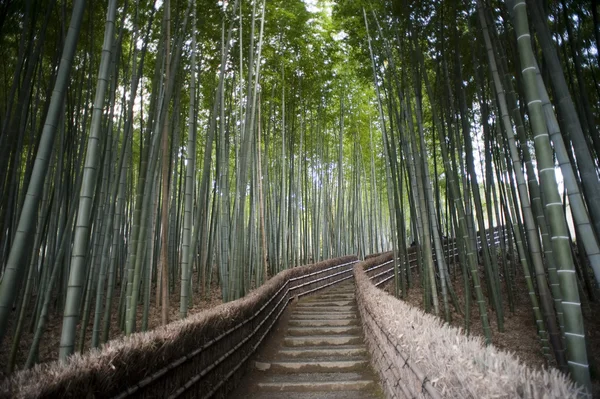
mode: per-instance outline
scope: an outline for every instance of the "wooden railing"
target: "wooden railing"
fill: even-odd
[[[391,259],[380,264],[371,267],[365,271],[375,286],[379,287],[394,277],[394,261]],[[443,241],[443,250],[447,263],[458,258],[458,249],[455,238],[451,238]],[[506,241],[506,229],[502,226],[486,231],[486,237],[490,243],[493,235],[495,245],[499,245],[503,236]],[[407,259],[397,258],[397,262],[405,261],[408,268],[413,269],[417,267],[417,258],[418,254],[415,246],[407,248]],[[481,241],[477,233],[477,243],[478,249],[481,248]],[[436,255],[433,251],[432,256],[435,263]],[[398,265],[399,268],[403,265]]]

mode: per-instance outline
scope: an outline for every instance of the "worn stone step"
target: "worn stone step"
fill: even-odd
[[[333,372],[342,372],[359,371],[365,367],[368,363],[367,359],[344,360],[311,360],[274,361],[269,363],[261,362],[255,362],[255,366],[258,370],[282,373],[308,373],[312,372],[316,373]]]
[[[354,295],[355,291],[355,287],[353,286],[351,287],[347,287],[341,290],[330,290],[324,291],[316,295],[312,296],[307,296],[307,298],[314,297],[323,297],[339,295]]]
[[[267,391],[289,392],[290,391],[329,391],[352,390],[361,390],[372,389],[375,385],[374,380],[355,380],[353,381],[335,381],[313,382],[298,382],[294,381],[280,382],[261,382],[257,383],[257,387],[262,390]]]
[[[324,298],[326,299],[333,298],[342,298],[346,299],[355,297],[355,294],[353,290],[351,291],[345,291],[329,292],[318,295],[313,296],[309,296],[301,299],[307,300],[312,299]]]
[[[350,318],[348,319],[290,319],[288,324],[291,326],[304,327],[313,327],[330,326],[328,327],[337,326],[350,326],[359,325],[358,319],[354,318]]]
[[[317,346],[340,345],[354,345],[363,343],[363,337],[356,335],[347,335],[343,336],[327,335],[321,336],[293,337],[285,337],[284,342],[285,346],[291,346],[295,347],[304,346]]]
[[[345,294],[352,294],[356,291],[354,286],[348,286],[346,287],[342,287],[334,289],[329,290],[325,292],[320,293],[319,295],[326,295]],[[314,295],[317,296],[319,296],[318,295]]]
[[[347,301],[356,302],[356,298],[352,295],[353,296],[339,296],[319,297],[303,299],[299,300],[298,304],[311,304],[323,302],[343,302]]]
[[[356,312],[310,312],[302,311],[304,312],[293,311],[290,316],[290,320],[297,320],[301,319],[306,320],[306,319],[315,320],[340,320],[357,319],[357,315]]]
[[[305,358],[309,357],[314,358],[324,358],[337,356],[338,357],[350,357],[363,356],[367,354],[366,347],[363,345],[336,345],[334,346],[302,347],[282,347],[278,352],[277,356],[280,358]]]
[[[295,362],[299,361],[322,362],[329,362],[352,361],[356,361],[367,362],[368,359],[366,355],[350,356],[342,356],[338,355],[330,356],[314,356],[290,357],[279,353],[271,362]],[[317,371],[321,372],[324,370],[320,370],[302,370],[305,371]],[[355,369],[360,371],[360,368]]]
[[[329,315],[337,315],[335,314],[344,315],[352,315],[356,316],[358,312],[357,313],[357,309],[347,309],[343,308],[341,309],[319,308],[297,308],[292,311],[291,316],[299,314],[302,315],[320,314]]]
[[[340,391],[363,390],[373,388],[375,385],[373,379],[365,377],[362,373],[350,372],[337,372],[333,373],[310,373],[278,374],[274,373],[265,377],[264,379],[256,384],[258,389],[264,391],[278,391],[282,392],[297,391],[307,392],[326,391]]]
[[[340,299],[344,300],[349,299],[354,299],[355,297],[354,293],[335,293],[331,294],[323,294],[311,297],[303,298],[302,297],[301,301],[322,300],[329,299],[335,299],[333,300]]]
[[[267,357],[255,362],[248,387],[233,393],[229,398],[263,399],[383,399],[376,375],[369,365],[369,355],[365,345],[357,307],[354,282],[349,280],[341,284],[321,291],[313,295],[298,298],[291,310],[285,336],[279,336],[277,346]]]
[[[354,295],[354,289],[350,290],[336,290],[334,291],[328,290],[312,294],[313,295],[308,295],[300,296],[299,299],[302,300],[309,300],[317,298],[325,297],[338,296],[343,296]]]
[[[341,284],[343,285],[338,285],[329,289],[325,291],[321,292],[321,294],[327,294],[341,292],[347,292],[352,291],[352,293],[355,289],[355,285],[353,284]]]
[[[278,392],[256,392],[247,397],[249,399],[281,399],[283,395],[287,399],[377,399],[382,398],[382,396],[363,390],[346,390],[342,391],[324,391],[302,392],[285,392],[285,396]]]
[[[298,304],[294,312],[327,312],[331,313],[346,312],[356,312],[357,310],[356,305],[352,305],[334,306],[336,307],[330,306],[312,306],[308,305]]]
[[[358,326],[313,326],[311,327],[289,327],[287,331],[288,336],[303,336],[326,335],[335,335],[339,334],[350,335],[357,335],[361,333],[362,329]]]
[[[337,309],[339,307],[354,306],[356,303],[354,299],[349,300],[340,300],[332,301],[334,300],[318,301],[300,301],[297,306],[297,308],[303,308],[322,307],[333,308]]]

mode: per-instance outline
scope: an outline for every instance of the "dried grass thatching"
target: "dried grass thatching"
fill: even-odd
[[[432,397],[423,389],[428,382],[444,398],[554,398],[561,399],[581,397],[582,393],[567,377],[555,369],[538,371],[523,364],[513,354],[501,351],[492,346],[485,346],[480,337],[466,337],[459,329],[447,325],[440,319],[408,305],[374,286],[363,270],[391,259],[391,254],[385,254],[356,265],[354,271],[359,308],[374,365],[381,377],[386,397]]]
[[[262,286],[240,299],[196,314],[146,333],[138,333],[108,342],[101,349],[89,351],[82,355],[75,354],[62,363],[56,362],[38,365],[31,369],[18,372],[0,385],[0,398],[55,398],[113,397],[135,387],[145,379],[144,387],[135,391],[134,397],[167,397],[192,378],[208,368],[213,367],[186,396],[193,397],[215,391],[217,397],[225,394],[243,374],[245,367],[239,367],[258,345],[260,336],[267,333],[272,322],[261,323],[270,313],[272,318],[279,314],[276,310],[276,302],[285,307],[290,296],[304,293],[344,277],[339,275],[328,278],[322,278],[333,273],[311,274],[337,265],[348,264],[347,269],[351,271],[353,261],[358,260],[352,255],[282,271]],[[315,283],[302,285],[290,294],[286,289],[280,290],[287,282],[301,276],[307,276],[306,281],[297,280],[290,284],[290,288],[315,279]],[[215,367],[216,361],[235,348],[234,353]],[[191,353],[209,344],[208,348],[193,358],[189,357]],[[160,370],[164,370],[164,378],[151,378]],[[264,306],[263,312],[251,322],[243,323],[253,317]],[[255,339],[246,340],[255,328],[258,332]],[[275,294],[279,300],[268,302]],[[214,340],[228,332],[224,339]],[[227,375],[237,369],[233,376]]]

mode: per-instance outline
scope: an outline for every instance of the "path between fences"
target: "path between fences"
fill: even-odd
[[[284,334],[277,334],[267,342],[258,360],[253,362],[251,371],[236,391],[228,397],[232,398],[267,399],[275,398],[298,399],[318,398],[331,399],[356,399],[383,398],[377,377],[371,368],[357,307],[354,282],[349,280],[315,295],[298,300],[291,308],[287,318],[278,329]]]
[[[173,398],[314,399],[345,398],[451,398],[510,397],[563,399],[580,397],[582,393],[567,377],[552,369],[539,372],[520,363],[514,356],[483,345],[480,339],[464,336],[460,330],[444,325],[440,319],[413,308],[377,288],[394,277],[395,267],[392,252],[370,257],[361,263],[356,256],[347,256],[282,271],[245,297],[146,333],[137,334],[107,343],[102,349],[70,357],[66,362],[45,364],[19,372],[0,384],[0,399],[9,398]],[[444,253],[447,258],[455,260],[456,248],[453,240],[447,240]],[[414,268],[416,248],[410,248],[404,266]],[[500,239],[501,235],[495,230],[488,238]]]

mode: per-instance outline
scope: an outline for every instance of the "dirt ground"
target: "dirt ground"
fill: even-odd
[[[524,278],[517,268],[517,272],[515,280],[516,288],[514,304],[515,304],[514,312],[510,312],[504,281],[502,281],[502,293],[504,313],[504,332],[498,332],[496,314],[488,304],[488,315],[492,331],[492,342],[497,348],[513,353],[524,363],[535,368],[556,367],[555,361],[548,362],[543,355],[537,333],[528,293]],[[592,357],[590,361],[593,382],[594,398],[600,398],[600,302],[582,301],[589,348],[588,352]],[[419,275],[413,272],[413,285],[404,300],[410,304],[424,310],[423,297]],[[484,336],[480,318],[480,313],[472,291],[470,334]],[[457,267],[457,273],[451,277],[452,283],[460,302],[460,306],[464,308],[464,292],[463,279],[459,269]],[[461,314],[450,304],[451,316],[451,325],[465,329],[465,316]],[[394,290],[391,282],[384,287],[389,294]],[[443,307],[440,296],[440,315],[443,319]],[[483,266],[481,266],[480,277],[483,277]],[[487,294],[483,280],[484,296]]]

